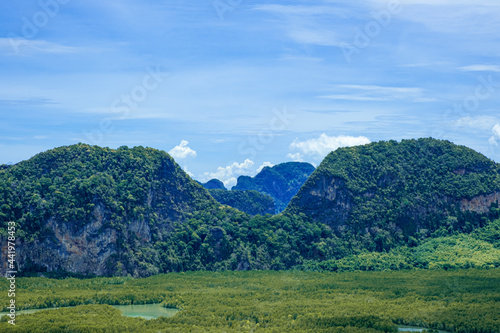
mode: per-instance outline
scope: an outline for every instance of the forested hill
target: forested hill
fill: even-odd
[[[499,267],[500,212],[498,205],[500,185],[498,165],[472,150],[443,141],[423,139],[415,140],[381,142],[359,147],[340,149],[330,154],[310,177],[284,213],[276,215],[252,216],[217,202],[206,189],[189,177],[166,152],[144,147],[110,149],[82,144],[58,148],[39,154],[29,160],[0,169],[0,243],[7,244],[9,220],[16,224],[16,260],[20,275],[52,274],[56,276],[81,275],[130,275],[135,277],[175,271],[208,270],[287,269],[291,268],[339,270],[362,269],[388,269],[444,267]],[[242,209],[257,213],[272,210],[271,199],[255,192],[212,190],[223,196],[219,200],[235,200],[245,205]],[[6,272],[7,252],[3,246],[0,275]],[[281,172],[288,185],[293,177]],[[272,168],[266,168],[264,174],[273,172]]]
[[[205,189],[190,178],[166,152],[140,147],[133,148],[121,147],[116,150],[81,144],[71,146],[58,148],[39,154],[32,158],[0,171],[0,216],[3,236],[5,236],[7,221],[15,221],[17,225],[17,237],[25,246],[19,247],[18,260],[20,264],[29,265],[31,260],[35,266],[44,265],[46,270],[63,269],[70,271],[91,271],[102,275],[120,259],[119,250],[128,241],[150,242],[153,237],[162,237],[162,232],[172,228],[173,222],[185,220],[194,212],[215,209],[218,205]]]
[[[254,190],[271,196],[274,200],[276,213],[282,212],[286,207],[290,201],[314,170],[314,168],[310,163],[296,162],[286,162],[270,167],[265,167],[255,177],[243,176],[238,177],[237,184],[231,189],[236,190]]]
[[[311,217],[314,221],[330,225],[339,235],[346,234],[367,244],[376,244],[376,249],[381,250],[416,239],[427,237],[436,232],[444,235],[452,231],[469,232],[483,225],[488,214],[494,214],[491,210],[498,206],[500,198],[500,170],[499,165],[471,149],[456,145],[448,141],[428,139],[379,142],[366,145],[339,149],[329,154],[307,181],[285,211],[289,214],[303,213]]]

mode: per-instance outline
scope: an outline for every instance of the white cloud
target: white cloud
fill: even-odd
[[[188,146],[189,142],[185,140],[182,140],[180,144],[172,149],[168,152],[174,159],[185,159],[189,157],[195,158],[197,155],[196,151],[195,151],[189,147]]]
[[[500,138],[500,123],[498,123],[493,127],[492,131],[495,136],[499,138]]]
[[[367,144],[371,142],[368,138],[361,136],[357,137],[340,135],[341,136],[329,136],[324,133],[319,136],[319,138],[306,140],[307,141],[300,141],[296,139],[291,143],[290,148],[294,150],[298,150],[301,154],[313,156],[318,158],[322,158],[326,156],[330,152],[342,147],[347,147],[359,145]],[[299,158],[302,155],[298,155]]]
[[[477,65],[472,65],[461,67],[459,67],[460,70],[465,71],[471,71],[473,72],[480,71],[478,72],[485,71],[500,72],[500,66],[496,65],[485,65],[475,64]]]
[[[491,125],[498,121],[499,118],[491,116],[476,116],[474,117],[469,116],[463,117],[455,121],[453,121],[453,125],[457,127],[466,127],[481,131],[488,131],[491,129]]]
[[[263,168],[267,166],[272,167],[275,165],[270,162],[265,162],[257,169],[257,173],[261,172]]]
[[[496,139],[500,139],[500,123],[497,123],[492,129],[493,136],[490,137],[489,142],[492,146],[493,145],[497,146],[497,142]]]
[[[204,173],[204,180],[207,181],[211,179],[218,179],[222,181],[226,187],[226,188],[230,188],[236,184],[238,176],[246,174],[254,174],[252,168],[255,164],[251,159],[246,159],[244,162],[240,163],[235,162],[230,165],[223,167],[218,167],[216,172],[210,173],[208,172]]]

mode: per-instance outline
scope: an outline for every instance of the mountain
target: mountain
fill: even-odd
[[[53,277],[108,275],[142,277],[160,273],[199,270],[277,270],[299,268],[318,270],[389,269],[448,267],[499,267],[500,211],[498,204],[500,189],[499,166],[473,150],[444,141],[422,139],[384,142],[338,150],[330,154],[310,177],[282,214],[252,216],[215,200],[206,189],[189,177],[166,152],[144,147],[110,149],[82,144],[58,148],[41,153],[26,161],[0,169],[0,242],[2,246],[1,275],[7,271],[7,239],[15,235],[18,276],[36,276],[41,274]],[[271,199],[251,191],[209,190],[220,199],[249,212],[253,209],[270,209]],[[9,230],[13,223],[17,231]]]
[[[116,150],[81,144],[50,150],[13,166],[0,170],[0,219],[2,228],[0,236],[6,237],[7,221],[16,221],[18,246],[17,259],[20,270],[51,271],[66,271],[84,274],[88,272],[98,275],[114,274],[118,269],[130,273],[147,269],[156,270],[139,257],[131,254],[144,244],[163,237],[173,228],[174,222],[184,221],[197,211],[209,211],[219,206],[204,188],[190,178],[167,153],[149,148],[138,147],[131,149],[122,146]],[[6,261],[2,261],[2,274],[6,268]]]
[[[254,190],[269,195],[274,199],[275,205],[275,212],[279,213],[284,210],[290,201],[314,170],[314,168],[310,163],[294,162],[288,162],[276,165],[272,167],[264,167],[255,177],[241,176],[237,179],[237,184],[231,189],[236,190]]]
[[[500,169],[499,165],[471,149],[450,142],[430,139],[379,142],[361,146],[338,149],[327,156],[292,200],[285,213],[293,215],[304,214],[316,222],[329,225],[340,238],[349,239],[366,249],[381,251],[403,244],[415,244],[420,239],[457,232],[470,232],[485,225],[489,217],[498,214],[498,202],[500,198]]]
[[[221,204],[227,205],[253,216],[257,215],[274,214],[275,208],[273,198],[265,194],[252,190],[243,191],[237,190],[233,190],[229,191],[221,189],[213,189],[208,192]]]
[[[212,179],[205,183],[200,183],[203,187],[209,190],[217,189],[222,190],[227,190],[223,182],[217,179]]]

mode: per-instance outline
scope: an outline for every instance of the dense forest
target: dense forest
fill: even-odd
[[[173,273],[141,279],[134,279],[126,277],[54,280],[45,278],[18,278],[17,304],[22,308],[42,308],[60,306],[77,306],[73,308],[45,311],[17,316],[15,326],[9,325],[5,316],[0,321],[0,331],[19,332],[194,332],[308,332],[370,333],[397,332],[397,325],[412,325],[429,328],[432,333],[437,329],[463,333],[498,333],[500,325],[500,287],[498,283],[500,273],[498,269],[441,270],[426,270],[334,273],[297,271],[203,272]],[[150,320],[123,317],[120,311],[106,304],[139,304],[162,303],[167,307],[182,309],[174,317]],[[7,304],[7,293],[1,293],[0,300],[1,304]],[[0,289],[7,289],[7,281],[0,280]]]
[[[401,244],[414,245],[421,239],[436,235],[447,235],[456,231],[467,233],[484,226],[493,218],[499,218],[498,202],[500,198],[500,166],[483,155],[463,146],[458,146],[450,142],[431,139],[390,141],[339,149],[329,154],[305,183],[288,207],[286,213],[291,214],[303,213],[311,217],[313,221],[329,225],[339,236],[347,234],[363,243],[363,247],[377,251],[386,251]]]
[[[107,275],[140,277],[162,273],[201,270],[299,269],[325,271],[437,268],[499,267],[500,263],[498,252],[500,210],[496,198],[500,191],[499,166],[475,151],[445,141],[422,139],[373,143],[361,147],[343,148],[331,153],[311,176],[283,213],[252,216],[215,200],[205,188],[190,178],[167,153],[144,147],[111,149],[81,144],[50,150],[18,164],[0,169],[0,237],[7,235],[7,221],[14,221],[17,226],[19,271],[26,276],[44,275],[53,277]],[[243,204],[247,207],[263,207],[262,196],[251,192],[217,190],[221,193],[241,193],[231,205]]]
[[[248,214],[252,216],[270,214],[274,214],[275,208],[273,198],[268,195],[252,190],[241,191],[239,190],[233,190],[229,191],[221,189],[209,189],[209,193],[221,204],[230,206]]]

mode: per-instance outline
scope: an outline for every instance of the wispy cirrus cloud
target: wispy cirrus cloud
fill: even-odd
[[[468,128],[479,131],[489,131],[492,125],[499,121],[500,121],[500,117],[482,115],[480,116],[476,116],[472,117],[472,116],[463,117],[453,121],[453,125],[457,127]]]
[[[346,43],[340,40],[335,32],[326,30],[318,30],[302,28],[303,29],[294,29],[289,32],[289,37],[299,44],[308,44],[324,46],[334,46],[341,47]]]
[[[347,10],[337,7],[333,6],[311,5],[288,5],[268,4],[263,5],[256,5],[252,7],[253,10],[269,12],[277,14],[288,15],[308,16],[315,15],[319,15],[323,16],[328,15],[346,15],[349,13]]]
[[[282,18],[282,27],[284,31],[284,35],[299,44],[306,45],[331,46],[340,47],[346,44],[335,29],[333,24],[329,23],[333,17],[345,17],[350,15],[348,10],[339,6],[327,5],[293,5],[267,4],[265,5],[257,5],[251,8],[255,11],[261,11],[269,13]]]
[[[43,40],[33,40],[22,38],[0,38],[0,49],[1,53],[15,55],[28,55],[40,53],[57,54],[62,54],[75,53],[87,50],[82,47],[75,47],[47,41]]]
[[[1,99],[0,97],[0,106],[39,106],[52,105],[57,104],[54,100],[47,98],[28,98],[22,99],[24,98],[16,99]]]
[[[469,72],[480,72],[487,71],[496,72],[500,72],[500,66],[496,65],[490,65],[478,64],[474,64],[476,65],[472,65],[460,67],[458,69]]]
[[[420,5],[437,6],[450,5],[448,6],[465,5],[476,5],[489,6],[500,7],[500,3],[495,0],[477,0],[473,3],[469,0],[398,0],[403,5]],[[388,2],[385,0],[369,0],[374,3],[380,3],[385,4]]]
[[[370,101],[389,101],[405,99],[410,100],[413,102],[431,102],[436,100],[434,98],[426,96],[424,89],[416,87],[396,87],[372,85],[363,85],[342,84],[333,86],[333,90],[337,93],[318,96],[324,98],[337,100],[369,102]]]

